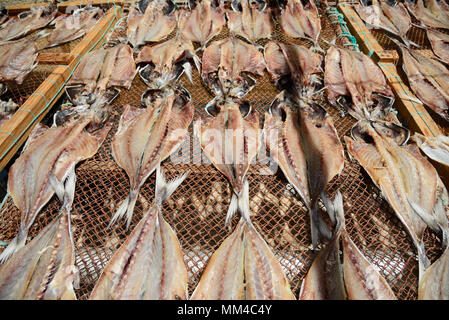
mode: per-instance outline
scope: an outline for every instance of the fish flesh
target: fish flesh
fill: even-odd
[[[326,207],[328,214],[335,224],[334,232],[330,241],[319,252],[315,258],[307,274],[302,283],[298,300],[346,300],[347,296],[344,284],[343,271],[340,254],[340,241],[342,230],[341,216],[335,211],[342,209],[339,204],[343,202],[339,198],[343,197],[338,191],[333,202],[323,194],[323,201]],[[338,208],[334,208],[334,203],[339,205]]]
[[[174,12],[175,6],[171,1],[161,0],[154,0],[152,1],[140,1],[135,3],[130,7],[128,16],[127,17],[127,39],[133,48],[137,48],[149,42],[157,42],[167,37],[174,29],[177,23],[177,18]]]
[[[426,56],[418,50],[405,48],[407,47],[400,45],[403,61],[403,69],[409,81],[410,86],[415,95],[428,107],[440,116],[447,121],[449,121],[449,72],[446,66],[437,60]]]
[[[400,37],[408,45],[408,41],[406,35],[411,26],[411,18],[405,6],[401,3],[393,5],[388,4],[388,1],[381,1],[373,0],[371,5],[367,6],[359,4],[354,6],[354,8],[363,21],[369,25],[378,28],[383,29],[391,33]]]
[[[282,30],[289,36],[293,38],[303,38],[311,40],[316,48],[319,48],[318,41],[319,35],[321,31],[321,22],[317,7],[314,0],[302,1],[304,0],[287,0],[287,3],[284,8],[281,8],[280,23]],[[303,4],[304,1],[307,4]]]
[[[165,42],[158,44],[152,46],[148,45],[142,48],[137,57],[136,63],[146,63],[147,65],[141,69],[139,74],[143,81],[151,88],[162,88],[167,85],[176,81],[185,72],[191,82],[193,83],[191,66],[190,61],[193,61],[198,71],[200,70],[200,59],[195,55],[195,50],[191,41],[183,38],[179,33],[177,36]]]
[[[38,55],[38,50],[35,42],[28,39],[23,39],[21,40],[4,42],[0,43],[0,82],[7,81],[14,81],[19,84],[22,84],[26,77],[34,68],[36,66],[35,61]]]
[[[199,42],[203,49],[213,37],[219,34],[226,23],[225,12],[221,0],[203,0],[197,3],[196,7],[192,10],[181,9],[179,16],[179,20],[178,27],[181,31],[181,35],[186,39],[195,42]]]
[[[382,71],[369,57],[362,53],[342,48],[330,47],[326,53],[325,62],[325,77],[324,81],[329,102],[333,105],[342,105],[354,118],[359,119],[373,118],[374,110],[377,108],[384,109],[388,108],[394,103],[394,95],[386,81],[385,77]],[[344,100],[349,98],[349,101]]]
[[[80,114],[75,121],[70,121],[62,126],[54,126],[49,128],[43,125],[36,126],[29,138],[22,153],[10,168],[8,178],[8,193],[12,198],[21,215],[19,231],[17,236],[11,240],[9,246],[0,254],[0,263],[4,262],[18,249],[24,246],[27,239],[28,232],[38,214],[54,194],[54,189],[51,184],[51,177],[55,176],[59,181],[63,181],[72,167],[81,161],[90,158],[95,154],[112,126],[109,122],[105,124],[99,129],[88,132],[88,128],[98,128],[98,126],[92,127],[92,120],[87,116]]]
[[[432,49],[436,56],[446,63],[449,64],[449,35],[434,29],[429,28],[425,31],[427,32],[427,36],[431,44]]]
[[[265,142],[272,158],[280,167],[287,179],[294,187],[307,207],[310,216],[313,248],[317,247],[320,235],[328,239],[332,236],[317,211],[317,203],[319,195],[331,180],[342,171],[344,164],[344,157],[343,148],[341,144],[331,118],[323,108],[318,105],[302,101],[298,102],[289,97],[285,92],[281,92],[275,99],[265,114],[264,132]]]
[[[167,200],[187,176],[188,172],[172,180],[167,182],[159,165],[157,169],[155,198],[153,204],[120,247],[106,265],[90,296],[89,300],[159,300],[188,299],[188,276],[181,245],[174,231],[162,216],[162,203]]]
[[[271,41],[265,45],[264,52],[264,56],[266,63],[267,70],[276,86],[279,90],[287,90],[294,87],[296,92],[291,92],[300,96],[307,96],[313,93],[316,84],[320,83],[318,75],[322,72],[321,66],[323,59],[321,55],[316,53],[304,46],[291,44],[289,45],[279,42]]]
[[[52,4],[47,6],[42,6],[35,8],[31,8],[30,11],[26,11],[21,13],[16,17],[12,17],[6,22],[2,26],[0,30],[0,41],[8,41],[17,39],[35,31],[45,27],[54,20],[58,11],[56,5]]]
[[[251,107],[247,102],[229,98],[225,99],[218,97],[206,106],[206,111],[212,116],[195,121],[194,128],[194,133],[198,137],[202,150],[207,157],[218,170],[227,177],[233,190],[233,194],[226,221],[226,225],[236,210],[235,202],[242,194],[244,185],[245,177],[251,163],[261,146],[261,131],[259,128],[259,116]]]
[[[73,201],[75,188],[75,173],[73,167],[69,173],[64,186],[62,182],[54,179],[55,189],[62,192],[60,199],[63,203],[57,217],[47,226],[29,243],[24,247],[17,251],[15,255],[4,264],[0,266],[0,300],[76,300],[76,295],[73,287],[78,287],[79,283],[77,270],[75,264],[75,253],[70,221],[70,213]]]
[[[82,37],[100,20],[104,13],[102,9],[97,7],[88,6],[76,10],[71,14],[64,14],[58,17],[54,20],[55,28],[48,36],[48,43],[47,47],[53,47]]]
[[[442,134],[432,138],[422,135],[416,132],[412,138],[412,140],[418,145],[422,152],[432,159],[449,167],[449,138]]]
[[[447,269],[449,265],[449,247],[446,247],[442,255],[428,268],[426,270],[422,278],[419,283],[418,292],[418,300],[449,300],[449,273]]]
[[[415,0],[417,2],[405,1],[405,5],[411,14],[424,25],[428,27],[449,29],[449,14],[447,9],[447,5],[444,4],[444,1],[439,2],[435,0],[431,0],[427,1],[427,5],[426,7],[423,0]]]
[[[429,265],[429,261],[426,255],[423,240],[423,234],[427,225],[436,232],[447,233],[445,223],[445,213],[435,209],[440,197],[442,185],[434,168],[420,153],[417,146],[413,144],[404,145],[408,138],[404,134],[405,129],[400,129],[397,125],[385,123],[364,121],[358,123],[351,131],[353,138],[344,137],[349,154],[358,161],[381,191],[384,197],[393,209],[412,239],[418,253],[420,278]]]
[[[216,96],[228,96],[240,98],[244,96],[255,86],[256,82],[254,76],[263,76],[265,68],[265,63],[263,55],[255,46],[247,43],[235,37],[231,34],[231,38],[212,42],[204,51],[202,59],[202,70],[201,72],[202,78],[206,85],[214,92]]]
[[[255,228],[250,219],[248,181],[245,179],[243,195],[238,199],[238,207],[242,216],[234,231],[228,236],[210,258],[198,284],[191,296],[191,300],[293,300],[295,297],[280,264],[267,244]]]
[[[232,10],[227,10],[226,14],[228,22],[228,27],[231,33],[242,37],[253,44],[258,40],[262,39],[271,38],[274,28],[271,12],[267,7],[267,3],[263,0],[254,1],[246,0],[233,0],[231,3]]]
[[[107,88],[115,86],[124,87],[129,89],[134,78],[137,72],[136,65],[131,47],[126,44],[119,44],[116,46],[108,48],[100,48],[90,52],[83,58],[69,81],[69,84],[85,84],[84,90],[88,93],[96,92],[100,94],[104,93]]]
[[[130,184],[130,193],[117,210],[112,219],[110,225],[126,215],[127,229],[130,225],[140,188],[160,163],[178,149],[187,134],[189,126],[193,118],[193,105],[187,91],[178,89],[167,88],[163,90],[148,90],[144,93],[146,109],[138,108],[127,104],[120,119],[118,130],[111,143],[113,158],[120,167],[126,171]]]

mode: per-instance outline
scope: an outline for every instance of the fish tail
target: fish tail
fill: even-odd
[[[166,180],[163,170],[160,168],[159,164],[156,170],[156,179],[155,202],[159,207],[163,202],[169,198],[172,194],[186,178],[190,171],[187,171],[181,175],[169,181]]]
[[[324,238],[325,239],[330,240],[332,236],[332,233],[326,223],[318,212],[317,200],[309,211],[310,218],[311,232],[311,238],[314,251],[318,246],[320,239]]]
[[[27,237],[27,232],[25,232],[19,231],[19,234],[14,238],[13,238],[9,244],[0,255],[0,265],[4,263],[17,251],[21,248],[25,246],[26,241]]]
[[[425,249],[424,244],[421,240],[420,242],[415,242],[415,245],[417,249],[418,258],[419,278],[419,283],[420,283],[425,271],[430,265],[431,264],[425,252]]]
[[[233,193],[230,204],[227,214],[225,222],[225,226],[228,226],[230,221],[238,210],[242,217],[247,223],[251,224],[250,216],[249,212],[249,184],[246,178],[243,184],[243,190],[238,197],[235,193]]]
[[[345,223],[342,194],[338,190],[333,200],[330,199],[325,192],[321,192],[321,197],[323,201],[325,207],[331,221],[335,226],[335,232],[338,232],[339,228],[345,229]]]
[[[121,204],[117,211],[115,213],[108,226],[109,229],[117,220],[122,219],[125,215],[126,213],[127,221],[127,227],[128,229],[130,223],[138,195],[138,190],[133,190],[132,188],[128,196],[124,200]]]

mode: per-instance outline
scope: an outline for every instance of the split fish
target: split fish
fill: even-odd
[[[244,191],[238,201],[238,206],[242,216],[234,231],[228,236],[210,258],[198,284],[191,297],[192,300],[294,300],[295,297],[280,264],[268,245],[257,231],[250,219],[248,181],[244,182]]]
[[[53,21],[55,24],[55,28],[48,36],[48,41],[49,43],[47,47],[51,47],[66,43],[79,38],[83,36],[100,20],[103,15],[103,11],[97,7],[85,6],[87,7],[75,10],[71,15],[65,14],[58,17]]]
[[[319,35],[321,31],[321,22],[317,7],[314,0],[302,1],[304,0],[287,0],[286,8],[281,8],[280,23],[282,30],[289,36],[293,38],[303,38],[311,40],[316,48],[319,48],[318,41]]]
[[[347,148],[350,155],[358,161],[381,191],[383,196],[388,202],[408,232],[418,252],[419,268],[420,279],[425,269],[429,266],[429,261],[426,255],[423,240],[424,229],[428,226],[437,233],[443,233],[443,238],[447,238],[447,225],[445,212],[438,210],[438,204],[443,186],[434,168],[420,153],[417,146],[413,144],[404,145],[408,138],[408,131],[393,124],[373,122],[369,123],[365,121],[357,124],[351,131],[353,138],[345,137]]]
[[[16,17],[12,17],[6,22],[2,26],[0,30],[0,41],[5,41],[14,40],[23,37],[28,34],[45,27],[54,20],[58,11],[56,5],[52,5],[37,7],[21,13]]]
[[[143,63],[148,64],[140,70],[140,76],[145,83],[151,88],[162,88],[167,85],[176,81],[185,72],[190,81],[193,82],[192,77],[192,71],[190,62],[192,59],[198,71],[200,70],[200,59],[195,55],[195,50],[191,41],[183,38],[180,33],[177,36],[165,42],[151,46],[147,45],[141,49],[136,60],[136,64]]]
[[[38,50],[35,41],[28,39],[22,39],[15,41],[9,41],[0,43],[0,81],[14,81],[19,84],[22,84],[26,77],[34,68],[36,66],[35,61],[38,55]]]
[[[325,59],[325,84],[329,102],[334,105],[338,104],[342,104],[355,119],[369,119],[373,117],[372,109],[379,107],[383,109],[391,106],[394,100],[394,96],[388,84],[382,71],[369,57],[362,53],[353,51],[349,49],[330,47],[327,52]],[[349,99],[349,102],[344,101],[345,98]]]
[[[154,171],[159,164],[177,150],[185,138],[189,126],[193,118],[193,105],[190,99],[190,95],[184,90],[166,88],[165,90],[148,90],[144,93],[146,109],[126,105],[120,120],[118,129],[112,141],[112,154],[117,164],[126,171],[130,182],[130,193],[120,206],[110,222],[110,226],[117,220],[126,215],[127,229],[131,222],[135,204],[138,198],[139,190],[146,180]]]
[[[127,19],[127,37],[128,41],[134,48],[138,48],[143,45],[149,42],[157,42],[167,37],[174,29],[177,23],[177,19],[174,12],[175,6],[171,1],[159,0],[148,1],[142,0],[131,5]]]
[[[233,194],[226,221],[226,225],[236,209],[235,201],[242,195],[246,173],[252,161],[256,155],[261,145],[261,141],[259,125],[259,116],[251,107],[247,102],[230,99],[221,99],[219,96],[206,106],[206,111],[212,116],[210,117],[201,119],[194,124],[194,133],[198,137],[202,150],[215,167],[223,174],[227,177],[233,190]]]
[[[437,30],[428,28],[426,31],[427,32],[427,36],[431,44],[432,49],[436,56],[440,58],[441,60],[447,64],[449,64],[449,35],[438,31]]]
[[[75,262],[75,253],[70,221],[70,213],[74,197],[75,185],[75,174],[73,166],[66,179],[65,185],[56,179],[53,182],[55,188],[60,194],[62,205],[57,217],[48,225],[29,243],[15,253],[13,257],[0,267],[0,300],[73,300],[77,298],[73,287],[78,287],[79,282]]]
[[[292,93],[301,96],[307,96],[313,93],[316,84],[320,82],[317,75],[322,72],[321,66],[323,59],[321,55],[301,45],[287,44],[270,41],[265,45],[264,52],[264,56],[266,63],[267,69],[273,82],[279,90],[294,88],[296,92]]]
[[[37,125],[29,137],[22,153],[10,168],[8,178],[8,193],[12,198],[21,215],[19,231],[17,236],[11,240],[8,246],[0,255],[0,263],[5,261],[18,249],[24,246],[27,239],[28,232],[35,219],[42,209],[54,195],[54,189],[51,184],[51,177],[55,176],[59,181],[63,181],[73,167],[79,162],[94,156],[112,126],[109,122],[100,127],[92,125],[93,120],[86,116],[70,121],[62,126],[54,126],[49,128],[44,125]],[[89,133],[90,128],[94,129]]]
[[[89,300],[157,300],[188,299],[188,275],[181,246],[175,232],[165,220],[162,214],[162,203],[166,201],[187,176],[188,172],[179,177],[167,182],[162,171],[158,165],[156,176],[155,199],[151,207],[106,265],[91,294]]]
[[[219,34],[226,23],[225,12],[221,0],[203,0],[196,5],[196,7],[192,10],[182,9],[179,14],[179,22],[178,27],[181,31],[181,35],[186,39],[195,42],[199,42],[203,49],[213,37]]]
[[[212,42],[204,51],[202,59],[202,70],[201,74],[204,82],[217,96],[228,96],[240,98],[244,96],[255,86],[256,82],[252,75],[263,76],[265,68],[265,62],[262,53],[253,45],[247,43],[231,35],[230,39],[226,39]]]
[[[433,138],[422,135],[416,132],[412,138],[412,139],[427,156],[432,159],[449,167],[449,138],[444,135],[439,135]]]
[[[271,12],[267,7],[267,3],[263,0],[254,1],[250,0],[233,0],[231,3],[232,10],[227,10],[226,14],[228,22],[228,29],[234,34],[242,37],[253,44],[258,40],[268,38],[270,38],[274,28]]]
[[[405,1],[405,5],[411,14],[424,25],[428,27],[449,29],[449,13],[447,4],[444,3],[444,1],[430,0],[426,1],[426,7],[423,0],[417,0],[415,1]]]
[[[317,202],[320,194],[331,180],[342,171],[344,164],[344,155],[342,146],[331,118],[323,108],[316,104],[303,101],[296,102],[287,96],[285,92],[281,92],[275,99],[270,107],[269,112],[265,113],[264,134],[266,144],[272,158],[281,168],[288,181],[292,184],[304,202],[309,212],[311,225],[313,248],[317,247],[320,234],[326,238],[330,238],[330,233],[317,211]]]
[[[409,49],[402,45],[400,45],[403,62],[403,69],[409,81],[410,86],[416,96],[428,107],[440,116],[447,121],[449,121],[449,70],[444,64],[435,59],[428,57],[420,52],[419,50]]]

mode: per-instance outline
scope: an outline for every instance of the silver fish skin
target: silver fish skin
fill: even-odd
[[[109,261],[105,267],[90,296],[89,300],[161,300],[188,299],[188,279],[187,270],[184,260],[181,245],[174,231],[164,219],[162,213],[162,203],[166,201],[187,176],[188,172],[170,181],[166,181],[162,170],[158,166],[155,196],[153,206],[147,211],[142,219]]]

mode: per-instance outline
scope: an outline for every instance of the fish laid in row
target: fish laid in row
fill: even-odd
[[[412,1],[408,0],[405,4],[410,13],[426,27],[439,28],[449,29],[449,5],[444,2],[446,1],[430,0],[426,0],[426,4],[421,0]]]
[[[0,266],[0,300],[76,300],[74,288],[79,286],[78,274],[75,265],[75,255],[72,231],[71,232],[70,213],[74,199],[75,185],[75,172],[73,166],[67,175],[65,185],[56,178],[52,180],[52,184],[62,204],[57,217],[48,225],[30,242],[24,247],[18,250],[7,262]]]
[[[276,97],[265,116],[264,131],[265,142],[272,158],[280,167],[287,179],[293,186],[307,207],[310,216],[312,237],[312,243],[315,249],[318,244],[320,236],[330,238],[330,233],[317,211],[317,203],[320,195],[332,179],[342,171],[344,164],[344,152],[332,119],[322,107],[317,104],[295,99],[282,92]]]
[[[256,84],[255,76],[263,76],[265,68],[265,63],[263,55],[255,46],[247,43],[231,35],[229,39],[212,42],[204,51],[202,59],[202,69],[201,74],[204,82],[216,96],[227,96],[241,98],[247,94]]]
[[[266,1],[262,0],[255,1],[247,0],[233,0],[231,3],[232,10],[227,10],[226,14],[228,21],[228,27],[231,33],[242,37],[249,42],[254,44],[256,41],[261,39],[270,38],[274,28],[271,12],[267,7]]]
[[[76,10],[71,14],[64,14],[57,17],[52,23],[55,23],[55,28],[48,36],[48,43],[47,47],[51,47],[66,43],[82,37],[99,21],[104,14],[103,10],[97,7],[88,6]]]
[[[397,298],[385,279],[367,259],[351,239],[346,229],[345,225],[342,196],[339,191],[332,202],[323,194],[323,200],[329,217],[335,225],[335,229],[332,238],[328,244],[318,253],[303,282],[300,291],[299,300],[396,300]],[[342,243],[343,264],[341,263],[340,252],[340,239]]]
[[[10,168],[8,178],[8,193],[12,198],[21,215],[18,235],[12,240],[0,256],[0,262],[4,262],[18,249],[24,246],[27,239],[28,232],[37,216],[55,193],[51,183],[52,177],[56,177],[59,181],[63,181],[73,167],[79,162],[94,156],[112,126],[107,120],[107,106],[98,106],[97,110],[80,110],[79,114],[73,113],[65,119],[66,123],[59,126],[54,125],[50,128],[40,124],[36,126],[30,135],[21,154]],[[60,114],[66,112],[61,111],[55,115],[55,120]],[[101,115],[100,119],[95,117]]]
[[[110,226],[117,220],[126,216],[128,229],[133,215],[135,205],[139,195],[139,190],[146,180],[154,171],[160,163],[176,151],[183,141],[193,117],[193,105],[190,98],[190,94],[182,88],[173,89],[167,88],[162,90],[147,90],[143,95],[143,103],[147,108],[138,108],[130,105],[126,105],[120,120],[118,129],[111,143],[113,157],[117,164],[126,171],[130,184],[130,193],[120,206],[110,222]]]
[[[156,176],[155,197],[153,204],[113,256],[104,268],[90,296],[90,300],[159,300],[188,299],[188,275],[181,246],[175,232],[165,220],[162,214],[162,203],[168,199],[186,177],[188,173],[167,182],[163,173],[158,165]]]
[[[419,276],[422,277],[424,271],[430,263],[426,255],[423,240],[423,234],[428,225],[436,234],[442,234],[442,238],[447,242],[448,224],[445,210],[441,210],[439,204],[442,198],[447,191],[433,166],[420,154],[418,147],[414,144],[405,145],[408,139],[409,131],[393,123],[388,123],[361,121],[351,130],[352,138],[344,137],[349,154],[358,161],[381,191],[383,196],[390,205],[408,232],[417,250],[419,263]]]
[[[219,34],[226,23],[225,12],[221,0],[203,0],[200,2],[196,2],[192,10],[180,9],[178,27],[181,31],[181,35],[186,39],[194,42],[198,42],[203,49],[213,37]]]
[[[23,12],[16,16],[9,18],[9,20],[2,25],[0,31],[0,41],[6,41],[18,39],[35,31],[45,27],[51,23],[55,18],[58,11],[56,5],[50,5],[46,6],[41,6],[36,8],[32,8],[28,11]]]
[[[200,280],[192,295],[190,300],[294,300],[295,297],[279,262],[269,247],[250,220],[248,180],[245,180],[242,195],[238,200],[238,209],[242,216],[234,231],[226,238],[210,258],[206,267],[203,272]]]
[[[328,99],[331,104],[343,106],[354,118],[359,119],[373,118],[375,114],[373,111],[379,108],[385,109],[391,106],[394,101],[394,95],[386,81],[384,74],[374,61],[364,54],[360,52],[353,51],[349,49],[331,47],[327,52],[325,59],[325,83]]]
[[[37,65],[35,61],[38,55],[38,49],[34,40],[26,39],[20,39],[22,40],[8,41],[0,43],[0,82],[9,81],[14,81],[19,84],[22,84],[26,77]]]

